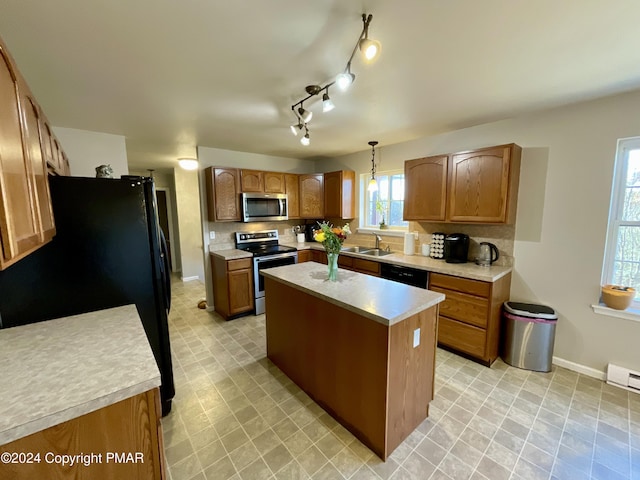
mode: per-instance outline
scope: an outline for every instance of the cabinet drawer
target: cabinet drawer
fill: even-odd
[[[435,286],[474,295],[476,295],[488,298],[490,296],[491,284],[486,282],[447,275],[436,273],[431,273],[429,283],[430,287]]]
[[[362,259],[358,258],[353,258],[353,267],[354,269],[363,273],[367,273],[375,275],[380,275],[380,264],[377,262]]]
[[[444,301],[440,303],[440,314],[451,318],[457,320],[483,328],[486,328],[488,315],[489,303],[487,299],[449,290],[439,288],[430,285],[429,289],[435,292],[443,293],[446,297]]]
[[[338,258],[338,264],[340,267],[351,268],[353,267],[354,258],[342,255],[341,254]]]
[[[474,356],[483,358],[485,353],[486,335],[486,331],[442,316],[440,316],[438,330],[438,343],[451,347]]]
[[[251,268],[252,264],[252,258],[244,258],[242,259],[231,260],[227,261],[227,271],[231,271],[243,269]]]

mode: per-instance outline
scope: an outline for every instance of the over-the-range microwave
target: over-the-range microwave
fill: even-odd
[[[242,214],[243,222],[254,222],[275,221],[288,220],[288,199],[286,194],[249,193],[241,193],[242,209]]]

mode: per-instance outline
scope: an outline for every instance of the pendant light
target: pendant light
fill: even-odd
[[[374,192],[378,190],[378,186],[375,177],[375,146],[379,143],[376,141],[369,141],[368,143],[372,149],[372,156],[371,161],[372,165],[371,170],[371,179],[369,180],[368,189],[369,192]]]
[[[335,108],[335,106],[333,102],[330,98],[328,94],[328,87],[327,87],[324,94],[323,95],[323,113],[329,112]]]
[[[368,38],[368,31],[369,25],[372,19],[372,15],[367,16],[363,14],[364,31],[361,39],[359,40],[358,45],[363,57],[364,63],[370,63],[376,60],[381,50],[381,44],[379,41]]]

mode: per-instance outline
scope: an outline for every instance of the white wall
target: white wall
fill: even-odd
[[[594,314],[590,305],[598,302],[614,161],[617,138],[640,136],[640,91],[484,125],[381,148],[382,163],[378,170],[401,168],[406,159],[514,142],[523,147],[522,165],[514,248],[515,264],[511,292],[511,299],[551,305],[559,314],[554,355],[560,359],[603,372],[609,362],[640,370],[640,322]],[[370,149],[359,153],[319,163],[324,172],[349,167],[362,174],[370,170]]]
[[[68,157],[72,176],[91,177],[96,177],[95,167],[109,163],[113,169],[115,178],[128,174],[128,168],[125,137],[116,135],[53,126],[53,130],[61,145]]]
[[[189,280],[195,277],[205,282],[205,275],[203,261],[203,240],[198,171],[187,171],[177,167],[174,171],[178,226],[179,250],[181,269],[181,279]]]

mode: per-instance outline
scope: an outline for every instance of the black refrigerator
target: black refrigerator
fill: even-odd
[[[163,416],[169,412],[175,392],[173,378],[168,322],[171,293],[168,260],[164,238],[158,224],[153,179],[144,177],[127,176],[120,179],[69,177],[50,177],[50,191],[57,233],[52,241],[0,273],[0,329],[135,303],[161,374],[161,393]]]

